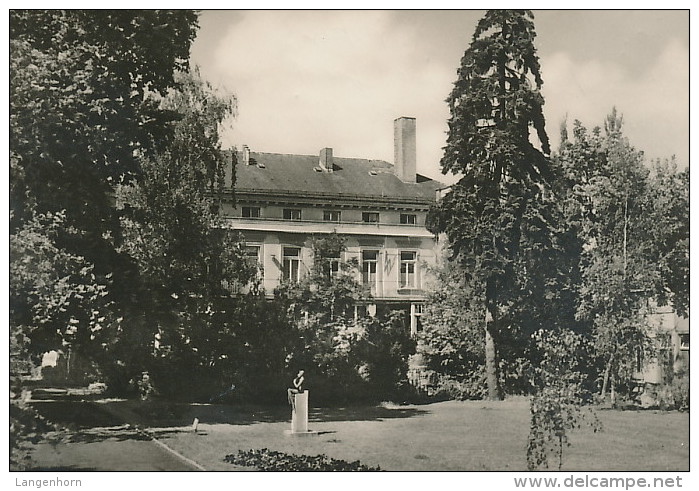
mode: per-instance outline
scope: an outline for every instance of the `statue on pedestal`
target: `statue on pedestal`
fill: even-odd
[[[284,433],[291,435],[318,435],[318,431],[309,431],[308,426],[309,398],[309,391],[304,388],[304,370],[299,370],[292,383],[293,387],[288,388],[288,400],[291,407],[291,429]]]
[[[299,370],[298,375],[292,380],[293,387],[288,389],[288,399],[290,406],[291,404],[292,409],[295,408],[295,400],[294,395],[303,392],[304,374],[304,370]]]

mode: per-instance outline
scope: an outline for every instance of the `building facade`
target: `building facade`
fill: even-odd
[[[335,157],[331,148],[322,148],[317,155],[296,155],[255,152],[245,146],[237,154],[234,189],[235,201],[224,202],[222,210],[226,225],[242,234],[248,256],[261,266],[261,283],[268,295],[283,281],[298,282],[309,270],[313,262],[311,242],[315,236],[336,233],[345,239],[346,249],[338,261],[356,260],[359,267],[356,278],[371,291],[372,299],[365,305],[358,305],[356,309],[373,314],[380,309],[403,310],[409,314],[411,332],[416,334],[427,287],[430,281],[429,266],[435,263],[435,236],[425,228],[426,215],[443,184],[416,173],[416,123],[414,118],[401,117],[394,121],[394,164],[378,160]],[[227,183],[234,181],[227,175]]]
[[[658,353],[656,358],[649,360],[645,360],[639,357],[637,361],[636,378],[641,383],[658,385],[663,383],[671,371],[676,374],[689,372],[689,319],[678,315],[672,306],[658,306],[649,301],[650,307],[646,318],[649,328],[649,334],[656,346]]]

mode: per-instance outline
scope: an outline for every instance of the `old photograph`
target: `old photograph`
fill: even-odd
[[[690,10],[16,10],[9,10],[9,284],[10,478],[16,487],[85,487],[92,474],[141,472],[197,485],[190,473],[226,471],[428,473],[453,472],[498,476],[503,488],[615,487],[613,479],[624,473],[623,487],[688,487],[690,482],[689,343],[689,46]],[[533,479],[543,470],[550,482]]]

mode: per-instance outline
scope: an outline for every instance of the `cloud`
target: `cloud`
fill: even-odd
[[[248,144],[254,150],[286,153],[315,154],[323,147],[333,147],[336,156],[375,158],[393,161],[393,119],[402,116],[416,117],[418,128],[418,171],[437,175],[448,114],[444,101],[453,81],[455,67],[446,66],[431,55],[418,35],[410,26],[396,28],[386,11],[337,11],[330,15],[326,12],[312,11],[269,12],[246,11],[244,18],[226,31],[203,70],[204,76],[213,81],[224,81],[238,97],[239,113],[232,132],[226,135],[224,144]]]
[[[543,93],[546,99],[545,111],[548,131],[554,142],[558,143],[558,124],[568,115],[569,122],[579,118],[588,128],[601,124],[614,105],[624,117],[624,130],[632,145],[645,152],[649,158],[664,158],[676,154],[681,165],[689,165],[689,56],[687,48],[676,39],[671,39],[655,60],[648,60],[648,65],[638,75],[634,75],[619,63],[591,60],[583,62],[575,60],[567,53],[559,52],[541,60],[545,82]]]
[[[449,35],[451,45],[435,34],[449,29],[440,18],[428,23],[425,17],[400,17],[385,11],[241,11],[207,12],[202,21],[208,25],[208,38],[195,50],[204,76],[214,83],[223,83],[238,96],[239,116],[224,137],[224,146],[247,144],[254,150],[284,153],[315,154],[323,147],[332,147],[336,156],[374,158],[393,161],[393,119],[400,116],[417,117],[418,172],[452,183],[453,179],[439,172],[449,113],[444,100],[452,88],[464,42]],[[681,164],[688,164],[688,47],[677,38],[665,41],[661,49],[639,56],[633,50],[621,59],[617,54],[583,50],[589,43],[581,40],[557,51],[541,50],[547,129],[555,149],[559,125],[567,113],[569,121],[579,119],[588,127],[601,124],[614,105],[624,115],[625,130],[632,143],[652,158],[677,155]],[[613,44],[613,33],[595,31]],[[625,43],[629,49],[641,49],[634,43]],[[558,45],[551,36],[551,45]]]

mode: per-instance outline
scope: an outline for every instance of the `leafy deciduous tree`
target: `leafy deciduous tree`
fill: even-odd
[[[221,349],[221,336],[226,337],[230,326],[216,314],[221,298],[229,295],[225,285],[247,283],[256,271],[245,259],[240,241],[234,231],[226,229],[218,214],[217,204],[223,189],[224,166],[234,166],[220,147],[219,126],[234,111],[234,99],[218,94],[194,72],[178,74],[177,80],[180,89],[171,91],[161,100],[161,107],[179,115],[173,129],[173,140],[167,148],[151,159],[142,159],[142,174],[138,180],[119,186],[117,190],[117,204],[122,210],[121,223],[122,231],[120,251],[134,260],[149,311],[149,326],[139,326],[139,330],[160,358],[174,358],[160,361],[171,367],[171,374],[201,368],[205,371],[220,362],[226,354]]]
[[[156,96],[176,86],[173,71],[187,67],[190,46],[197,28],[197,15],[190,11],[14,10],[10,12],[10,196],[13,249],[11,276],[22,283],[13,282],[11,330],[23,325],[36,334],[33,344],[36,349],[52,349],[76,321],[80,322],[76,335],[91,337],[84,328],[91,320],[84,317],[108,304],[112,313],[125,310],[122,300],[132,295],[133,278],[128,260],[114,251],[120,231],[112,200],[114,183],[139,174],[139,158],[152,154],[158,145],[169,141],[167,128],[174,115],[158,107]],[[41,309],[51,322],[27,325],[29,313],[36,315]],[[87,298],[97,289],[107,297],[90,307]],[[63,335],[38,337],[48,323]],[[23,257],[16,255],[30,242],[39,248]],[[73,306],[83,302],[80,318],[75,307],[61,310],[66,302]],[[63,276],[45,281],[51,268]],[[40,284],[41,295],[30,293]]]
[[[689,308],[689,168],[679,171],[675,159],[667,161],[657,161],[653,163],[650,175],[646,203],[650,213],[648,230],[654,248],[662,286],[657,293],[657,300],[660,305],[671,304],[679,315],[688,316]]]
[[[528,470],[535,470],[541,467],[548,467],[551,454],[557,456],[558,470],[562,469],[564,448],[570,445],[568,438],[568,431],[579,427],[586,421],[597,431],[602,427],[594,414],[583,411],[582,406],[591,398],[586,383],[586,363],[590,357],[590,347],[584,337],[569,330],[561,329],[539,330],[533,335],[537,360],[532,369],[532,386],[536,389],[530,401],[531,423],[527,451]]]
[[[299,283],[285,282],[275,290],[275,301],[287,306],[289,321],[297,329],[298,337],[288,360],[290,366],[306,369],[308,384],[316,394],[315,398],[329,402],[350,402],[369,399],[374,401],[406,396],[408,357],[415,352],[415,344],[405,326],[405,320],[398,313],[391,313],[385,317],[354,317],[355,305],[371,301],[369,292],[357,279],[357,260],[342,261],[341,254],[345,249],[344,238],[335,234],[329,234],[312,238],[313,265]]]
[[[434,288],[428,295],[422,319],[423,328],[420,334],[417,349],[427,369],[435,373],[440,387],[451,387],[450,382],[460,386],[459,398],[480,398],[484,396],[485,385],[483,380],[484,350],[482,331],[482,293],[478,294],[471,283],[465,281],[463,273],[458,264],[443,257],[434,269],[435,277]]]
[[[341,255],[345,250],[345,239],[341,236],[334,233],[323,236],[312,237],[311,246],[313,257],[313,262],[308,272],[297,282],[284,282],[276,289],[275,296],[291,304],[293,315],[299,318],[308,315],[318,316],[318,321],[322,323],[331,321],[336,317],[354,317],[354,306],[359,302],[368,298],[370,293],[357,281],[357,273],[358,265],[356,259],[345,261],[341,260]]]
[[[66,210],[69,224],[100,234],[111,230],[109,192],[113,185],[124,176],[139,174],[138,157],[149,154],[160,143],[168,141],[166,128],[173,115],[160,109],[151,95],[162,94],[175,86],[173,71],[187,69],[190,45],[197,30],[197,15],[191,11],[67,10],[12,10],[10,14],[10,74],[11,205],[15,222],[24,220],[25,208],[34,202],[38,212]]]
[[[649,300],[665,301],[674,294],[670,286],[673,269],[683,275],[681,267],[676,269],[668,267],[674,257],[687,257],[686,251],[682,251],[682,239],[688,231],[683,202],[687,194],[682,191],[681,177],[668,172],[665,178],[650,178],[642,153],[631,146],[622,133],[622,118],[614,109],[606,119],[604,129],[596,128],[590,133],[577,121],[574,125],[573,141],[564,140],[558,159],[567,177],[571,208],[582,240],[580,301],[577,311],[578,320],[591,326],[597,353],[604,364],[601,393],[604,397],[609,389],[614,403],[616,389],[629,383],[638,368],[638,359],[653,358],[653,346],[650,341],[646,320]],[[670,244],[670,236],[677,241]]]
[[[112,312],[112,302],[107,298],[111,274],[96,276],[93,266],[82,257],[67,252],[59,246],[61,236],[76,230],[66,226],[64,213],[38,214],[10,236],[11,270],[10,281],[11,337],[21,344],[23,339],[27,338],[26,350],[37,361],[44,352],[52,350],[73,349],[91,359],[100,350],[103,344],[113,339],[119,321]]]

